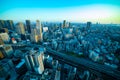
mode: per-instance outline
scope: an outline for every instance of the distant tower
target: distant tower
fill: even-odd
[[[67,25],[66,24],[66,20],[64,20],[63,23],[63,27],[64,29]]]
[[[41,25],[39,20],[36,20],[36,27],[37,29],[40,28],[40,24]]]
[[[31,33],[31,27],[30,20],[26,20],[26,24],[28,33]]]
[[[20,34],[24,35],[25,33],[25,31],[24,24],[20,22],[16,24],[16,29],[18,34]]]
[[[8,29],[14,30],[14,24],[12,20],[7,20],[7,25]]]
[[[92,23],[91,22],[87,22],[87,28],[89,29],[90,28]]]
[[[26,65],[29,71],[33,71],[39,74],[42,74],[44,70],[43,60],[42,56],[43,58],[43,52],[40,50],[31,50],[30,52],[25,54],[25,57]]]
[[[69,27],[71,27],[71,23],[70,22],[68,23]]]
[[[39,20],[36,20],[36,24],[37,34],[39,38],[39,41],[43,41],[42,28],[42,26]]]

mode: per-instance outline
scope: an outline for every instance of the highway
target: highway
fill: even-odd
[[[56,51],[51,49],[51,48],[46,47],[46,51],[49,55],[54,56],[52,57],[58,60],[73,66],[78,67],[76,68],[81,69],[81,67],[83,67],[89,70],[90,70],[94,71],[99,72],[106,75],[110,78],[113,78],[115,80],[120,80],[120,71],[117,70],[105,65],[96,63],[91,61],[84,58],[79,58],[72,56],[62,53]],[[24,46],[36,47],[34,46],[38,47],[42,47],[44,46],[33,44],[27,44]],[[16,43],[15,45],[17,45]],[[18,45],[19,47],[19,44]]]
[[[47,51],[49,55],[51,55],[55,58],[59,60],[69,64],[78,68],[80,68],[80,66],[82,66],[88,69],[91,69],[101,73],[103,73],[108,76],[108,77],[113,78],[116,80],[120,80],[120,71],[117,71],[117,70],[105,65],[96,63],[85,59],[83,58],[78,58],[73,56],[67,55],[63,53],[58,52],[49,48],[46,48],[46,52]]]

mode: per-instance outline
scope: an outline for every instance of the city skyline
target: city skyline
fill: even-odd
[[[49,0],[43,1],[36,0],[32,1],[32,0],[27,1],[21,0],[22,1],[12,0],[11,1],[5,0],[1,0],[0,3],[0,19],[7,20],[11,19],[13,20],[22,21],[27,19],[32,20],[36,20],[38,19],[42,21],[61,21],[65,20],[75,22],[85,22],[90,21],[94,23],[98,22],[103,23],[107,23],[120,24],[120,14],[119,16],[120,10],[119,12],[120,6],[120,2],[119,0],[113,1],[115,0],[109,0],[105,1],[101,0],[95,1],[96,0],[86,1],[80,1],[76,0],[66,1],[61,0],[59,1],[51,0],[53,1],[47,1]]]
[[[68,80],[120,80],[120,34],[120,25],[118,24],[103,24],[88,22],[81,24],[82,23],[77,23],[69,22],[65,20],[64,19],[62,23],[52,22],[42,22],[38,20],[35,21],[35,23],[32,23],[31,20],[26,20],[25,23],[21,22],[19,22],[15,24],[13,20],[0,20],[0,80],[34,80]]]

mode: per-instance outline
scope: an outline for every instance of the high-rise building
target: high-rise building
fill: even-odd
[[[29,57],[29,53],[26,53],[24,57],[25,59],[26,66],[29,71],[32,71],[31,62],[30,64]]]
[[[7,25],[8,29],[14,30],[14,25],[13,20],[7,20]]]
[[[26,25],[28,33],[31,33],[31,25],[30,20],[26,20]]]
[[[43,57],[42,59],[43,55],[43,53],[40,49],[38,50],[32,50],[28,53],[25,54],[25,57],[26,65],[29,71],[33,71],[39,74],[42,74],[44,70],[43,61]]]
[[[70,22],[68,23],[69,27],[72,27]]]
[[[39,20],[36,20],[36,28],[39,29],[41,25],[41,24]]]
[[[30,35],[31,39],[31,42],[33,42],[37,43],[39,41],[36,28],[34,27],[31,28],[32,33],[31,31],[31,37]]]
[[[67,28],[70,27],[70,23],[68,22],[65,21],[67,20],[64,20],[62,26],[63,28]]]
[[[92,23],[91,22],[87,22],[87,28],[89,29],[90,28]]]
[[[16,24],[16,30],[18,34],[20,34],[24,35],[25,33],[25,31],[24,24],[20,22]]]
[[[42,74],[42,73],[44,70],[43,62],[43,58],[41,57],[43,57],[41,52],[37,53],[39,54],[35,54],[34,53],[33,58],[35,65],[35,67],[34,68],[37,73]]]
[[[64,20],[63,23],[63,27],[64,29],[67,25],[66,24],[66,20]]]
[[[41,22],[38,20],[36,22],[36,29],[39,40],[39,41],[43,41],[42,28]]]

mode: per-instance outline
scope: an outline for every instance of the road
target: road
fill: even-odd
[[[60,61],[64,62],[73,66],[77,67],[78,69],[82,67],[81,66],[91,70],[99,72],[104,74],[111,78],[115,78],[113,79],[117,80],[115,79],[120,80],[120,71],[117,70],[105,65],[96,63],[85,59],[83,58],[78,58],[74,56],[72,56],[62,53],[56,51],[51,49],[51,48],[46,47],[46,49],[47,53],[55,58]],[[27,46],[36,47],[34,46],[38,47],[42,47],[44,46],[33,44],[28,44],[24,45]],[[15,45],[17,45],[16,43]],[[18,45],[20,45],[19,43]]]
[[[85,59],[83,58],[78,58],[73,56],[67,55],[63,53],[58,52],[49,48],[46,48],[46,50],[49,54],[50,55],[51,55],[55,58],[59,60],[69,64],[73,66],[77,66],[75,67],[80,68],[80,66],[87,67],[85,68],[91,69],[97,71],[101,73],[103,73],[110,77],[113,77],[115,79],[120,80],[120,71],[117,71],[117,70],[105,65],[96,63]]]

